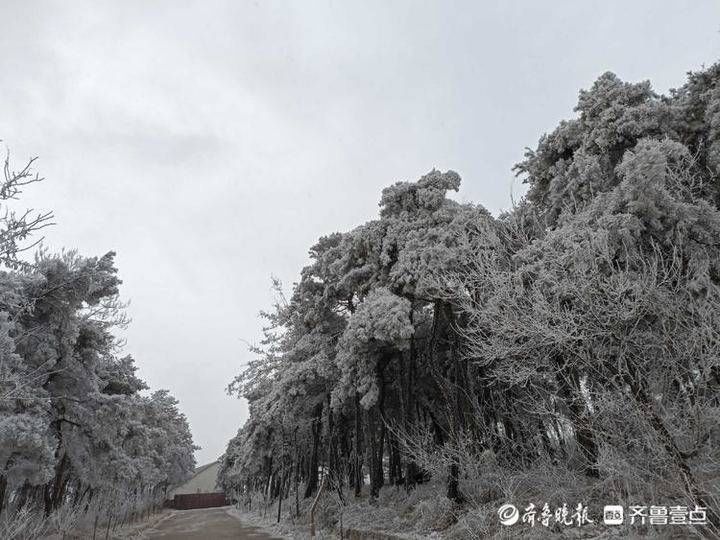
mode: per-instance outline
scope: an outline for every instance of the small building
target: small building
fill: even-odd
[[[171,498],[178,494],[215,493],[224,491],[217,485],[217,476],[220,465],[219,460],[196,468],[192,477],[183,483],[177,486],[170,491],[169,496]]]

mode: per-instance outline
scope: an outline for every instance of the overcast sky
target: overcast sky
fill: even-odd
[[[289,288],[307,259],[307,250],[320,235],[352,227],[376,216],[381,188],[399,180],[414,180],[433,168],[457,170],[464,179],[459,199],[480,202],[496,214],[523,193],[509,169],[540,136],[572,113],[578,93],[607,69],[630,81],[650,79],[659,92],[683,84],[685,72],[720,59],[720,3],[715,0],[424,2],[376,1],[217,2],[211,1],[35,2],[1,0],[0,5],[0,137],[18,162],[36,154],[46,182],[29,190],[23,203],[55,212],[57,224],[47,235],[46,246],[77,248],[88,257],[116,249],[124,299],[131,300],[127,350],[136,358],[141,374],[153,388],[168,388],[180,401],[201,450],[196,454],[200,464],[217,459],[246,416],[246,405],[224,394],[225,386],[250,358],[244,341],[257,342],[261,326],[256,314],[271,305],[270,275],[277,275]]]

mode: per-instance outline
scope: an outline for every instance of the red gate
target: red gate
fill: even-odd
[[[201,508],[218,507],[230,504],[224,493],[197,493],[195,494],[175,494],[173,501],[173,508],[181,510]]]

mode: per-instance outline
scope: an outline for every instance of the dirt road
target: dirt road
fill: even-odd
[[[178,511],[174,511],[172,515],[155,526],[144,531],[144,537],[155,539],[187,539],[208,540],[213,539],[258,540],[277,540],[254,527],[243,525],[240,521],[230,515],[226,511],[227,507]]]

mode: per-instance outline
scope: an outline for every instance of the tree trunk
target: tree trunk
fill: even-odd
[[[299,448],[297,442],[297,427],[294,433],[295,451],[295,471],[294,478],[296,514],[298,516],[300,515],[299,508],[299,481],[300,473],[299,452]]]
[[[404,396],[403,403],[403,420],[405,435],[412,436],[415,419],[414,414],[416,402],[415,396],[416,388],[415,377],[416,379],[416,354],[415,339],[413,334],[410,339],[410,347],[406,356],[407,360],[403,375],[403,392]],[[411,457],[408,457],[406,462],[404,478],[405,487],[408,491],[414,487],[417,483],[418,469],[417,465]],[[414,310],[410,311],[410,321],[413,323]],[[402,478],[402,470],[398,476]]]
[[[452,437],[451,441],[456,449],[452,457],[452,461],[448,471],[447,488],[447,498],[458,504],[462,503],[464,499],[459,486],[460,465],[457,450],[459,447],[459,438],[462,432],[463,424],[463,418],[459,385],[458,362],[455,360],[452,372],[452,385],[454,397],[454,421],[456,424],[451,432]]]
[[[49,483],[45,485],[44,491],[45,513],[48,515],[59,507],[60,503],[64,496],[65,488],[67,484],[67,480],[65,474],[68,463],[67,457],[63,454],[63,455],[57,465],[54,479]]]
[[[584,462],[584,472],[588,477],[599,478],[599,471],[597,463],[598,457],[598,448],[592,428],[592,420],[585,399],[582,394],[579,375],[575,370],[563,365],[562,359],[557,359],[559,370],[557,379],[558,393],[565,402],[569,412],[569,418],[574,430],[577,447]]]
[[[355,430],[354,451],[354,493],[355,497],[360,497],[364,480],[362,470],[362,465],[361,428],[361,407],[359,401],[359,397],[356,392],[354,399]]]
[[[6,496],[7,486],[7,479],[5,475],[0,475],[0,514],[1,516],[4,509]]]
[[[464,394],[466,383],[462,370],[463,364],[459,358],[452,339],[454,316],[452,305],[443,302],[441,311],[444,315],[446,328],[443,334],[447,343],[447,352],[450,370],[450,386],[452,393],[452,411],[449,419],[451,442],[456,447],[449,470],[447,485],[447,497],[459,505],[465,501],[459,487],[460,465],[458,453],[460,445],[460,439],[465,433],[465,418],[463,404]]]
[[[283,487],[285,482],[284,473],[284,464],[281,468],[281,475],[280,490],[278,498],[278,503],[277,516],[276,523],[280,523],[281,513],[281,509],[283,497]]]
[[[659,438],[663,448],[677,468],[681,476],[684,488],[697,505],[708,506],[708,512],[711,508],[705,501],[706,495],[700,488],[686,460],[683,456],[673,436],[666,428],[662,419],[656,411],[647,393],[638,382],[634,380],[627,380],[642,413]]]
[[[400,485],[404,482],[402,470],[402,464],[397,437],[389,434],[387,436],[387,442],[389,461],[389,481],[391,485]]]
[[[312,452],[308,472],[308,481],[304,495],[304,498],[309,498],[316,491],[318,484],[319,462],[318,454],[319,450],[322,424],[321,420],[323,407],[322,404],[317,404],[312,426],[313,442]]]
[[[447,484],[447,498],[453,501],[458,503],[462,502],[462,496],[459,487],[459,465],[456,463],[452,463],[449,468],[449,472]]]
[[[382,460],[384,452],[384,425],[381,425],[379,429],[380,433],[378,434],[378,414],[376,405],[375,410],[370,410],[366,412],[366,425],[367,431],[366,435],[369,473],[370,479],[370,494],[372,498],[377,498],[384,481],[384,473],[382,465]]]
[[[310,512],[310,537],[314,538],[316,533],[315,528],[315,513],[318,502],[324,490],[327,476],[323,475],[320,487],[311,507]]]

